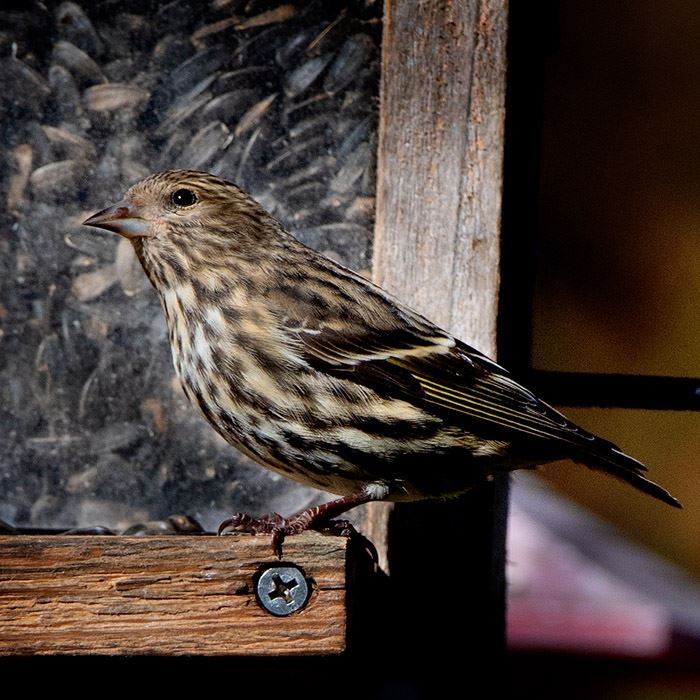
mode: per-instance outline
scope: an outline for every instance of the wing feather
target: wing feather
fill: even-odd
[[[471,434],[511,445],[515,463],[536,463],[566,457],[612,474],[660,500],[675,506],[680,505],[666,490],[641,476],[647,467],[623,453],[615,445],[580,428],[517,382],[498,364],[440,329],[423,317],[403,306],[376,286],[330,261],[320,259],[319,265],[328,267],[333,281],[326,277],[322,286],[332,297],[319,305],[317,296],[295,292],[293,296],[281,294],[284,315],[296,321],[300,328],[296,344],[308,363],[326,373],[362,384],[378,394],[411,402]],[[362,304],[350,303],[361,298]]]
[[[512,431],[539,439],[552,439],[579,444],[594,438],[573,424],[557,411],[537,398],[533,393],[513,380],[504,369],[479,352],[437,329],[434,334],[417,333],[408,326],[379,335],[368,330],[363,335],[342,333],[329,328],[301,338],[309,364],[322,365],[324,371],[356,381],[393,397],[409,400],[458,424],[478,422],[504,433]]]

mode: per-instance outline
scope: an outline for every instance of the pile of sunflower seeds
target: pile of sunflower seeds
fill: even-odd
[[[186,403],[173,374],[162,313],[127,241],[80,226],[84,217],[114,201],[136,180],[159,169],[186,168],[207,170],[238,183],[306,243],[365,273],[369,267],[374,204],[381,3],[374,0],[295,2],[223,0],[157,2],[108,0],[99,3],[43,2],[0,11],[0,163],[0,519],[27,527],[76,527],[99,524],[118,528],[179,512],[193,513],[209,528],[232,510],[290,512],[309,503],[315,494],[266,472],[227,447]]]

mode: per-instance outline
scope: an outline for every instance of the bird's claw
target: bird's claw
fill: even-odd
[[[268,534],[272,533],[279,528],[285,528],[288,521],[277,513],[267,514],[257,518],[245,513],[237,513],[222,522],[219,526],[217,532],[218,535],[237,533],[260,534]]]
[[[326,535],[349,537],[358,534],[353,525],[347,520],[309,519],[307,513],[303,512],[289,518],[284,518],[276,513],[268,514],[257,518],[244,513],[238,513],[223,521],[218,527],[217,534],[221,535],[238,533],[261,534],[272,534],[271,544],[274,555],[278,558],[282,558],[282,545],[287,536],[297,535],[307,530],[313,530]]]
[[[334,519],[330,520],[323,520],[313,524],[309,528],[325,535],[340,536],[348,538],[352,537],[358,534],[357,531],[350,521],[342,519]]]

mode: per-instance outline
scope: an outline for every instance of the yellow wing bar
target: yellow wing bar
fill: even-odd
[[[509,428],[541,437],[561,437],[560,431],[561,427],[549,420],[545,416],[531,413],[525,413],[521,410],[488,399],[484,393],[477,390],[472,394],[445,386],[439,383],[417,374],[411,373],[421,386],[428,402],[435,404],[454,411],[499,424]]]

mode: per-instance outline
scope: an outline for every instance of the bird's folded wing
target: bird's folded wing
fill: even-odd
[[[456,423],[479,423],[505,433],[513,431],[534,438],[553,439],[577,445],[593,440],[593,436],[579,428],[510,377],[504,369],[477,351],[445,333],[428,334],[418,333],[409,327],[380,333],[348,333],[326,328],[313,335],[305,335],[302,340],[306,358],[311,365],[335,375],[367,386],[380,393],[414,402]]]

